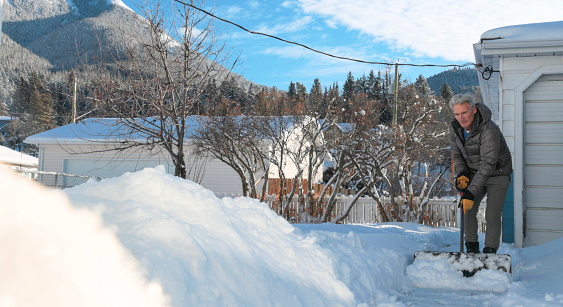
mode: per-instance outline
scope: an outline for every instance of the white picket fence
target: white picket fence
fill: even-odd
[[[423,218],[423,224],[436,227],[458,227],[457,214],[458,216],[457,200],[453,197],[447,197],[445,198],[434,198],[430,199],[424,209],[425,218]],[[345,224],[366,224],[382,222],[383,220],[377,207],[377,203],[370,197],[361,197],[354,205],[346,218],[341,221]],[[354,196],[338,196],[331,216],[336,217],[341,215],[348,206]],[[485,221],[486,197],[481,203],[478,216],[479,231],[484,233],[486,224]],[[299,201],[295,197],[291,205],[291,209],[295,215],[299,215]],[[276,199],[275,195],[271,197],[267,197],[265,202],[272,208],[272,204]],[[380,199],[383,206],[390,204],[390,198],[384,197]]]

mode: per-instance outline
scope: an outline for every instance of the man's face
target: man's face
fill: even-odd
[[[454,105],[453,110],[456,119],[463,128],[468,129],[470,130],[474,119],[474,117],[477,111],[476,107],[471,108],[470,103],[465,102],[463,103]]]

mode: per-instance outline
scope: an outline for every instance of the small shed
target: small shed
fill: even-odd
[[[480,72],[479,80],[484,102],[493,110],[494,120],[501,128],[513,155],[514,169],[512,187],[507,198],[504,211],[503,242],[513,242],[517,248],[541,244],[563,237],[563,181],[561,177],[563,173],[563,21],[509,26],[490,30],[482,34],[480,41],[474,45],[475,58]]]

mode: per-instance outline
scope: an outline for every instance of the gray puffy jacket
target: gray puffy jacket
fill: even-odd
[[[468,190],[474,195],[484,195],[485,191],[485,185],[489,177],[507,175],[512,174],[512,161],[511,154],[504,138],[499,128],[491,119],[492,112],[488,107],[481,103],[476,103],[478,111],[475,116],[470,133],[464,142],[463,129],[456,119],[451,122],[450,137],[450,143],[456,175],[464,171],[469,172],[471,181]]]

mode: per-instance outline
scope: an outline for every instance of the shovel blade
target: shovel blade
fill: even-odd
[[[511,274],[511,256],[506,254],[473,253],[447,252],[423,251],[416,251],[414,257],[415,262],[417,259],[434,261],[444,259],[457,270],[462,271],[465,277],[470,277],[479,271],[484,269],[497,270],[507,272]]]

